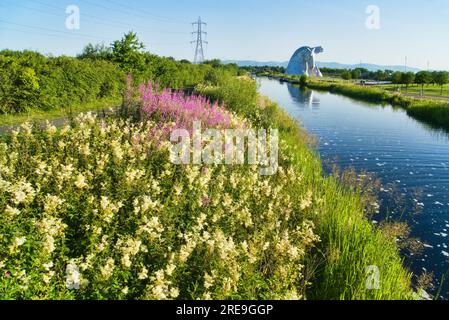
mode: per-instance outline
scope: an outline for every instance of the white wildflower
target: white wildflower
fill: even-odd
[[[50,263],[43,264],[43,266],[46,271],[50,271],[54,266],[54,263],[52,262],[48,262]]]
[[[13,208],[8,205],[5,210],[4,213],[7,218],[12,219],[20,215],[20,210],[16,208]]]
[[[57,132],[57,128],[53,125],[47,120],[46,123],[46,129],[45,129],[47,134],[50,136],[52,136]]]
[[[138,275],[139,280],[146,280],[148,277],[148,269],[144,267],[143,267],[141,272]]]
[[[18,205],[24,203],[31,203],[33,200],[35,196],[36,192],[30,183],[26,182],[25,178],[21,180],[12,186],[11,185],[10,192],[12,193],[14,200],[13,200],[16,205]]]
[[[54,276],[55,274],[55,272],[53,271],[49,271],[48,273],[44,274],[42,278],[43,278],[44,283],[49,284]]]
[[[44,201],[44,211],[47,213],[53,213],[65,202],[59,198],[60,197],[49,195],[47,195]]]
[[[132,266],[132,262],[130,258],[130,255],[129,254],[125,254],[125,256],[124,254],[121,260],[121,264],[122,262],[123,267],[128,268],[130,268]]]
[[[76,187],[80,189],[83,189],[87,187],[88,185],[85,180],[85,178],[81,173],[79,174],[78,174],[75,184]]]
[[[301,198],[300,206],[301,210],[304,210],[312,206],[313,202],[313,194],[310,190],[305,196],[302,200]]]
[[[179,289],[175,288],[171,288],[170,291],[170,297],[173,299],[177,299],[179,296]]]
[[[114,259],[110,258],[109,258],[106,263],[105,266],[101,267],[100,270],[101,275],[104,280],[108,280],[112,275],[115,268],[115,263]]]
[[[16,237],[13,242],[9,247],[11,252],[16,252],[18,248],[25,244],[26,240],[27,240],[26,237]]]
[[[74,261],[72,261],[67,265],[66,270],[66,287],[70,290],[79,290],[81,285],[81,275],[79,271],[79,269],[77,265]]]

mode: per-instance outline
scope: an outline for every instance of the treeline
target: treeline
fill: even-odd
[[[409,86],[415,84],[423,86],[428,85],[439,85],[441,88],[441,95],[445,84],[449,84],[449,72],[443,71],[422,71],[417,73],[411,72],[395,72],[391,70],[386,70],[370,71],[364,68],[348,69],[324,68],[319,68],[325,77],[338,78],[346,80],[363,80],[384,81],[399,85]],[[282,67],[261,66],[256,66],[252,67],[242,67],[241,69],[255,74],[259,76],[280,75],[285,73],[286,69]]]
[[[270,75],[277,74],[283,74],[286,72],[286,68],[282,67],[268,66],[242,66],[244,67],[240,67],[240,69],[250,73],[256,74],[258,76],[262,76],[272,74]]]
[[[113,97],[120,93],[121,81],[124,77],[123,72],[112,63],[107,61],[84,61],[69,57],[47,57],[32,51],[17,52],[5,50],[0,52],[0,114],[10,114],[27,111],[34,109],[49,110],[79,103],[87,102],[97,99]]]
[[[188,60],[177,61],[172,58],[160,57],[147,52],[135,33],[130,32],[120,40],[114,42],[109,46],[88,44],[78,57],[53,57],[30,51],[14,51],[6,50],[0,51],[0,114],[11,114],[35,110],[50,110],[59,109],[82,103],[86,103],[105,98],[112,98],[121,96],[126,76],[132,74],[136,82],[153,81],[164,87],[171,87],[176,89],[194,86],[200,83],[215,82],[223,73],[238,74],[240,69],[235,65],[222,65],[219,60],[209,61],[200,65],[193,65]]]

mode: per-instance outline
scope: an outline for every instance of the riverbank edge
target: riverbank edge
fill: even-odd
[[[260,103],[252,112],[259,115],[280,130],[281,139],[291,147],[293,157],[297,166],[311,173],[305,177],[305,182],[313,188],[313,192],[322,203],[316,203],[317,211],[310,217],[315,222],[317,232],[321,238],[321,242],[314,251],[308,254],[305,266],[313,275],[313,279],[305,279],[311,281],[312,285],[307,295],[308,299],[323,300],[403,300],[416,298],[411,287],[411,273],[405,269],[396,244],[370,223],[363,211],[360,197],[354,192],[342,186],[333,178],[324,176],[320,159],[314,150],[307,143],[307,134],[293,118],[289,116],[285,110],[275,103],[264,98],[259,94],[257,99],[266,101],[264,107],[260,109]],[[380,280],[379,287],[372,290],[367,289],[367,280],[370,276],[367,271],[371,266],[379,270]],[[237,95],[230,94],[231,99]]]
[[[449,102],[427,99],[418,99],[404,96],[399,93],[394,93],[375,87],[366,87],[358,85],[340,82],[334,82],[318,81],[308,78],[304,86],[309,89],[337,94],[351,98],[356,100],[384,105],[391,105],[395,107],[399,107],[406,110],[407,114],[415,119],[424,123],[436,129],[440,129],[449,130]],[[300,77],[285,75],[271,75],[265,74],[266,77],[297,85],[301,85]]]
[[[269,125],[279,130],[281,140],[287,143],[293,155],[296,166],[305,173],[304,183],[312,186],[314,195],[318,198],[317,210],[310,218],[315,224],[317,234],[321,237],[321,242],[313,253],[308,256],[305,269],[317,270],[317,274],[311,279],[312,286],[307,294],[307,298],[313,300],[406,300],[419,299],[412,287],[412,273],[406,269],[395,240],[385,237],[382,231],[372,224],[363,210],[362,200],[359,194],[362,190],[354,191],[338,182],[334,177],[326,176],[323,172],[322,164],[319,156],[308,143],[310,136],[281,106],[258,93],[259,100],[265,100],[262,107],[260,102],[253,111],[264,125]],[[369,290],[370,270],[379,270],[379,287]],[[214,100],[221,97],[215,90],[210,88],[205,90],[200,90],[199,93]],[[229,96],[229,91],[224,90],[224,96]]]
[[[40,122],[51,121],[64,118],[67,119],[81,113],[88,112],[92,112],[102,110],[107,110],[118,107],[122,102],[122,97],[118,97],[103,99],[83,104],[79,104],[54,110],[46,111],[34,110],[27,113],[21,113],[6,115],[0,115],[0,129],[11,129],[25,122]]]

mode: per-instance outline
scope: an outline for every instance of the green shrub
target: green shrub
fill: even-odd
[[[75,58],[66,57],[50,58],[31,52],[15,52],[5,51],[0,53],[0,114],[7,114],[18,113],[33,110],[51,110],[63,108],[76,104],[90,102],[103,98],[118,97],[121,93],[125,75],[118,67],[111,63],[106,61],[79,60]]]
[[[282,139],[286,143],[295,168],[300,172],[301,180],[299,185],[283,190],[301,203],[305,199],[297,195],[298,190],[307,190],[313,199],[309,217],[314,223],[321,242],[317,245],[318,249],[309,253],[306,259],[305,268],[311,270],[308,276],[312,286],[307,291],[306,296],[311,299],[353,300],[376,299],[382,300],[397,299],[412,299],[411,275],[403,266],[396,244],[371,225],[365,214],[361,198],[351,190],[347,190],[330,177],[324,178],[321,164],[316,154],[309,149],[310,139],[299,127],[298,123],[275,104],[266,99],[258,98],[255,84],[250,84],[248,80],[229,79],[220,86],[214,87],[199,87],[198,91],[214,99],[218,99],[225,102],[226,106],[238,114],[243,115],[259,127],[268,128],[278,128]],[[366,267],[377,266],[381,274],[381,286],[379,290],[369,290],[366,285],[367,276]],[[383,95],[376,91],[367,90],[366,93],[373,99],[380,99]],[[350,87],[346,93],[356,93]],[[234,95],[239,96],[240,100],[232,99]]]
[[[442,102],[416,102],[407,109],[407,113],[411,116],[437,127],[449,129],[449,104]]]

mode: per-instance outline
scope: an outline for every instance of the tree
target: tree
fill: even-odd
[[[391,77],[392,81],[393,84],[398,85],[402,83],[402,73],[400,72],[394,72]]]
[[[341,74],[342,79],[346,80],[350,80],[352,79],[352,75],[350,71],[346,70]]]
[[[203,63],[209,65],[210,65],[214,68],[218,68],[222,65],[221,60],[217,59],[212,59],[214,60],[208,60]]]
[[[94,45],[90,43],[83,49],[83,52],[77,57],[80,59],[102,60],[111,60],[112,56],[112,52],[111,48],[103,44],[98,44]]]
[[[386,71],[378,70],[373,74],[373,78],[378,81],[386,81],[388,79],[389,75]]]
[[[441,93],[439,94],[443,95],[443,88],[448,82],[449,84],[449,74],[448,72],[440,71],[442,72],[438,72],[434,73],[434,76],[433,81],[437,84],[441,86]]]
[[[362,74],[362,72],[358,69],[354,69],[353,71],[352,69],[351,75],[352,79],[357,79],[357,80],[361,78]]]
[[[401,78],[401,83],[405,85],[406,87],[406,92],[408,92],[408,88],[410,84],[414,83],[415,79],[415,74],[412,72],[405,72],[407,73],[402,73]]]
[[[140,73],[145,69],[144,58],[142,52],[145,47],[143,43],[141,43],[137,36],[137,34],[133,32],[129,32],[120,40],[116,41],[112,43],[112,60],[120,65],[123,70],[129,73]]]
[[[421,86],[421,96],[425,95],[424,94],[424,86],[432,81],[432,75],[430,72],[426,71],[420,71],[422,72],[418,72],[415,77],[415,83],[420,84]]]
[[[300,77],[299,84],[300,82],[300,87],[303,88],[307,87],[308,81],[309,80],[307,75],[303,75]]]

